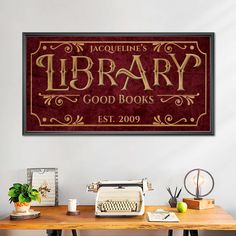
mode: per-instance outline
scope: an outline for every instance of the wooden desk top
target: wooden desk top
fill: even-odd
[[[213,209],[201,210],[192,210],[188,209],[187,213],[177,213],[176,209],[163,206],[146,206],[146,211],[153,211],[160,208],[175,212],[180,220],[178,223],[148,222],[146,214],[142,216],[119,218],[103,218],[94,216],[94,206],[79,206],[80,215],[76,216],[66,216],[67,206],[58,206],[56,207],[34,207],[32,208],[41,212],[40,218],[32,220],[14,221],[9,220],[9,217],[0,221],[0,229],[33,229],[37,230],[44,229],[70,229],[87,230],[110,229],[143,229],[147,230],[166,229],[181,229],[204,230],[236,230],[236,220],[221,208],[217,206]]]

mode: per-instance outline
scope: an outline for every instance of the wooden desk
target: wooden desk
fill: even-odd
[[[33,220],[17,221],[12,221],[7,218],[0,221],[0,229],[11,230],[27,229],[40,230],[69,230],[73,229],[82,230],[99,230],[97,229],[107,230],[122,229],[120,230],[132,229],[153,230],[164,229],[169,230],[178,229],[195,231],[198,230],[236,230],[236,220],[229,214],[220,207],[216,206],[214,209],[200,210],[192,210],[188,209],[187,213],[178,213],[175,209],[164,206],[147,206],[145,211],[153,211],[159,208],[175,212],[180,220],[180,223],[147,222],[147,215],[125,218],[102,218],[94,216],[94,206],[79,206],[80,215],[76,216],[67,216],[66,214],[67,206],[59,206],[57,207],[33,207],[33,209],[41,211],[41,217]],[[171,231],[169,231],[169,235],[171,235]]]

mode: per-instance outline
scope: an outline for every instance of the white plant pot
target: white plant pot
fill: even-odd
[[[19,213],[25,213],[29,212],[29,211],[31,204],[32,203],[23,202],[25,203],[17,202],[15,204],[14,202],[16,212]]]

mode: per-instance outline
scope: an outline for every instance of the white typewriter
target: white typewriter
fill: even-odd
[[[95,216],[132,216],[143,215],[145,211],[144,206],[144,195],[146,191],[152,190],[151,182],[150,184],[146,178],[141,180],[119,181],[100,181],[96,183],[91,184],[87,186],[88,191],[96,192],[97,193],[95,209]]]

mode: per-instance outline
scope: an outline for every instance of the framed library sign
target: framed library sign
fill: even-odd
[[[214,134],[214,93],[214,33],[23,33],[23,130],[23,134]]]

